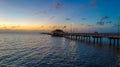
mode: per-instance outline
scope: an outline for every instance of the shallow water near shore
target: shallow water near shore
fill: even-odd
[[[114,67],[118,66],[119,67],[120,61],[120,51],[114,48],[103,47],[96,44],[96,45],[83,42],[79,41],[72,40],[60,37],[53,37],[49,35],[39,34],[0,34],[0,67],[4,66],[17,67],[23,66],[24,67],[108,67],[112,66]]]

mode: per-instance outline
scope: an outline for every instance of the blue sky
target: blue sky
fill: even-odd
[[[45,29],[49,28],[49,27],[51,28],[55,26],[56,26],[56,28],[64,26],[68,26],[66,28],[68,29],[72,25],[74,29],[78,32],[78,31],[85,32],[92,32],[96,31],[103,32],[116,32],[117,30],[118,17],[120,16],[120,0],[0,0],[0,28],[6,28],[8,29],[14,26],[16,26],[15,29],[18,29],[23,26],[30,27],[28,26],[33,26],[37,28],[39,28],[42,26],[46,27]]]

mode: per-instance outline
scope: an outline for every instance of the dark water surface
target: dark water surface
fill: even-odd
[[[34,34],[0,34],[0,67],[7,67],[5,66],[12,67],[112,67],[120,67],[120,51],[112,48],[102,47],[97,45],[93,45],[81,42],[58,37],[51,37],[50,35]]]

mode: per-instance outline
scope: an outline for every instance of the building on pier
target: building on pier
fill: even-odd
[[[57,36],[62,37],[63,35],[61,34],[64,34],[64,31],[60,29],[57,29],[51,32],[52,36]]]

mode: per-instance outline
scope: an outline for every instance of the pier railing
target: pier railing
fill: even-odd
[[[96,36],[101,37],[115,37],[119,38],[120,36],[120,34],[116,33],[63,33],[60,35],[73,36],[92,36],[90,37],[94,36],[98,37]]]

